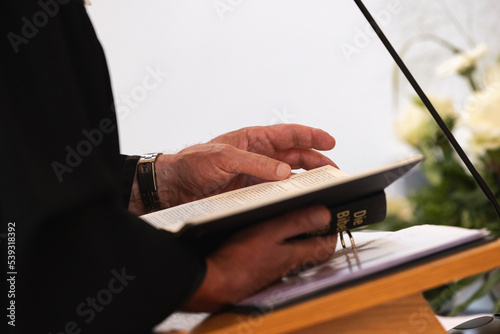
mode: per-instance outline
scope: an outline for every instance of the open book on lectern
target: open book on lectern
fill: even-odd
[[[351,176],[331,166],[326,166],[296,174],[283,181],[267,182],[235,190],[148,214],[140,217],[156,227],[174,233],[183,240],[193,242],[194,247],[209,252],[231,235],[249,225],[269,219],[302,207],[317,204],[322,204],[329,208],[332,214],[332,221],[328,229],[321,229],[317,234],[333,234],[382,221],[386,218],[386,201],[384,189],[405,174],[422,160],[422,156],[415,156],[369,171]]]
[[[265,313],[300,302],[378,278],[391,273],[400,272],[419,264],[445,257],[470,248],[487,243],[495,239],[487,230],[476,230],[452,226],[436,225],[418,225],[394,232],[365,230],[352,233],[356,241],[356,248],[350,247],[343,249],[338,243],[333,256],[325,262],[315,266],[310,266],[299,271],[295,270],[270,286],[235,305],[232,310],[246,312],[257,310],[261,313]],[[342,307],[340,304],[334,307]]]

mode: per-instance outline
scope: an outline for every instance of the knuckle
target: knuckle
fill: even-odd
[[[231,160],[230,158],[235,155],[234,154],[235,148],[232,146],[228,144],[214,144],[209,147],[208,152],[209,156],[216,160],[223,162],[227,162]]]
[[[231,150],[232,146],[228,144],[222,143],[215,143],[217,144],[212,144],[209,149],[210,150],[212,154],[216,154],[221,155]]]

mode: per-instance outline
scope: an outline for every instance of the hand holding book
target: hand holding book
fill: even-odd
[[[325,238],[311,238],[289,242],[284,241],[295,235],[302,234],[328,225],[330,221],[330,213],[325,207],[317,206],[291,212],[274,219],[259,223],[239,232],[225,242],[223,246],[206,257],[207,268],[206,278],[193,297],[191,297],[181,310],[194,312],[205,311],[214,311],[224,306],[233,304],[255,293],[298,266],[310,263],[311,258],[315,260],[315,264],[319,264],[329,259],[335,250],[337,239],[336,235]]]

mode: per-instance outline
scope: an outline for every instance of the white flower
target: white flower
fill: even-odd
[[[398,136],[412,146],[417,147],[421,142],[423,137],[427,137],[427,126],[429,119],[429,117],[422,108],[414,104],[411,104],[404,109],[398,116],[396,119],[396,132]]]
[[[409,105],[400,113],[396,119],[396,132],[398,136],[412,146],[417,147],[421,145],[427,140],[431,140],[435,139],[438,128],[426,107],[420,102],[420,101]],[[445,120],[450,118],[455,119],[457,115],[454,109],[452,100],[435,96],[429,97],[429,98],[429,99],[442,118]]]
[[[465,112],[463,118],[464,125],[470,132],[470,144],[472,150],[479,154],[483,153],[487,150],[494,150],[500,148],[500,81],[493,81],[481,91],[476,93],[469,98],[465,106]]]
[[[491,68],[489,68],[487,73],[486,80],[486,85],[488,85],[492,86],[496,84],[500,83],[500,63],[497,63],[497,65]]]
[[[478,60],[484,56],[488,52],[488,48],[485,44],[481,44],[473,48],[457,54],[443,63],[437,67],[436,72],[438,76],[447,76],[455,74],[461,74],[472,68],[476,65]]]

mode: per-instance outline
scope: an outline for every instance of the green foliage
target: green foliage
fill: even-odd
[[[430,224],[449,225],[478,229],[487,227],[495,236],[500,236],[500,224],[497,216],[491,204],[470,175],[455,158],[443,159],[424,165],[422,169],[427,178],[433,180],[417,189],[408,196],[415,208],[413,222],[419,224],[426,223]],[[485,180],[489,185],[498,198],[499,190],[498,183],[494,182],[494,176],[492,172],[491,175],[484,175]]]
[[[457,292],[466,287],[472,284],[478,280],[483,278],[484,274],[478,274],[480,275],[473,276],[448,284],[444,286],[429,290],[424,292],[424,296],[429,302],[431,307],[436,314],[445,315],[449,315],[451,311],[451,306],[454,297]]]
[[[500,313],[500,298],[498,298],[493,310],[493,313]]]
[[[457,315],[466,310],[469,305],[473,302],[478,299],[490,293],[493,288],[500,283],[500,271],[495,272],[489,272],[481,276],[482,281],[483,279],[483,284],[478,288],[472,296],[471,296],[463,303],[454,307],[448,315],[453,316]]]
[[[400,218],[396,215],[392,214],[388,214],[386,218],[383,222],[377,223],[366,227],[366,229],[370,229],[382,231],[395,231],[412,226],[412,224],[407,221]]]

